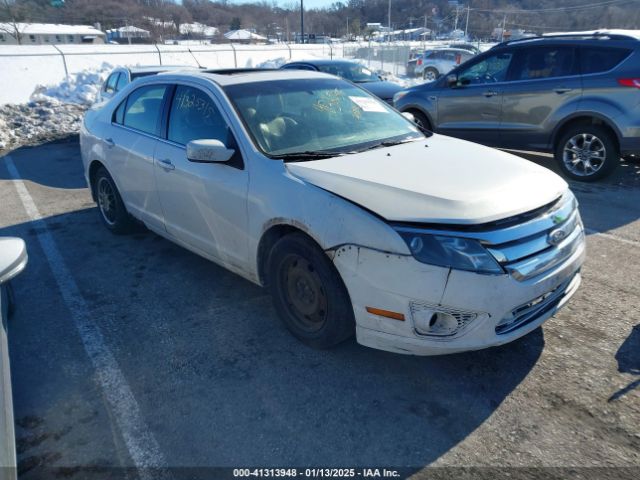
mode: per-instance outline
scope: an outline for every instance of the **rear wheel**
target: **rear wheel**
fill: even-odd
[[[432,67],[429,67],[424,70],[423,75],[423,79],[427,81],[433,81],[437,79],[439,75],[439,74],[438,70]]]
[[[353,335],[355,323],[353,309],[347,290],[339,274],[325,253],[310,239],[302,233],[295,233],[284,237],[275,244],[269,256],[267,268],[269,287],[277,312],[290,332],[304,343],[315,348],[328,348],[341,342]]]
[[[94,181],[94,190],[96,197],[101,220],[106,227],[112,232],[116,234],[120,234],[127,233],[133,230],[134,224],[133,220],[127,211],[113,179],[104,167],[100,167],[96,173]]]
[[[617,146],[612,134],[605,128],[595,125],[584,125],[570,128],[558,141],[555,147],[555,158],[564,175],[573,180],[590,182],[601,179],[611,174],[620,162]]]

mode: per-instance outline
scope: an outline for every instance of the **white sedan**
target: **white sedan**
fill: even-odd
[[[438,354],[477,349],[509,342],[535,329],[562,307],[578,288],[584,255],[584,234],[575,198],[561,178],[543,168],[507,153],[419,130],[412,122],[356,85],[322,73],[291,71],[174,72],[141,79],[87,113],[80,133],[85,174],[105,226],[115,234],[127,231],[135,218],[155,232],[270,290],[278,313],[292,334],[313,347],[330,347],[355,334],[360,344],[401,353]]]

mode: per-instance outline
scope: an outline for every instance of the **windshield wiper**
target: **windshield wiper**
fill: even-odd
[[[322,159],[331,158],[341,156],[345,154],[339,152],[317,151],[303,151],[301,152],[296,152],[280,154],[274,154],[270,156],[275,159],[280,159],[285,161],[300,161]]]
[[[375,149],[389,147],[412,142],[417,140],[419,139],[411,139],[409,140],[387,141],[380,142],[360,150],[355,151],[358,153]]]

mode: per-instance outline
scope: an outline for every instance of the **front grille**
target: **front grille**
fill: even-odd
[[[518,307],[511,312],[511,316],[503,320],[495,328],[496,334],[500,335],[512,332],[529,324],[555,308],[563,299],[569,290],[572,283],[576,278],[576,274],[551,291],[544,294],[529,302]]]

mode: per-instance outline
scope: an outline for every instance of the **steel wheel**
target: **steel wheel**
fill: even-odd
[[[435,69],[428,68],[430,69],[426,69],[424,72],[423,78],[428,81],[432,81],[436,80],[437,76],[437,71],[433,70]]]
[[[600,170],[606,161],[607,153],[604,142],[598,137],[591,133],[580,133],[570,138],[563,147],[563,162],[567,170],[573,174],[580,177],[591,176]]]
[[[309,333],[313,333],[322,329],[327,319],[328,307],[327,296],[320,277],[314,265],[302,256],[295,254],[289,254],[284,260],[281,272],[283,276],[282,283],[285,287],[284,297],[299,328]]]
[[[115,193],[113,187],[106,177],[102,177],[98,179],[97,190],[97,202],[103,218],[107,224],[112,226],[115,225],[117,219],[116,200]]]

